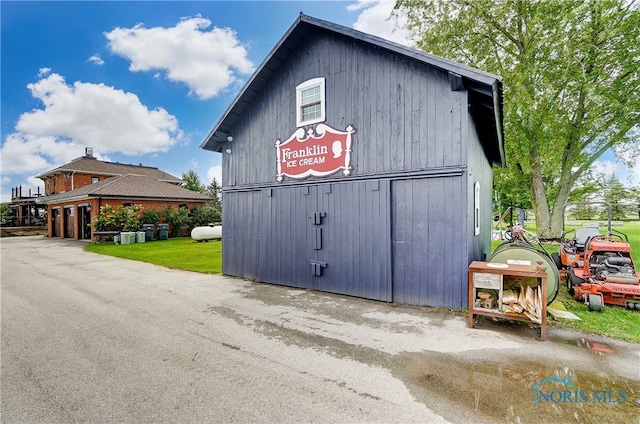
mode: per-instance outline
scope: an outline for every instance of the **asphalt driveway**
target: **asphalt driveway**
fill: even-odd
[[[589,422],[640,422],[640,346],[549,328],[548,341],[536,341],[536,331],[521,325],[504,325],[481,319],[476,329],[467,328],[465,315],[390,304],[216,276],[171,270],[162,267],[84,252],[82,243],[39,237],[1,238],[1,419],[3,423],[220,422],[349,422]]]

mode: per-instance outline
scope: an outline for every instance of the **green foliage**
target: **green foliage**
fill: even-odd
[[[220,211],[211,204],[206,204],[208,205],[194,207],[191,212],[191,224],[193,227],[202,226],[206,226],[212,223],[220,222],[221,218]]]
[[[9,204],[5,203],[1,203],[0,206],[0,217],[6,218],[7,217],[11,216],[11,208]]]
[[[145,210],[140,216],[140,223],[143,224],[152,224],[157,225],[160,221],[160,213],[156,210]]]
[[[544,238],[559,236],[561,229],[561,210],[576,183],[602,154],[614,147],[636,157],[640,138],[636,136],[640,119],[640,97],[634,94],[640,92],[640,14],[637,3],[624,0],[576,0],[554,1],[497,0],[398,0],[395,12],[407,16],[409,28],[421,49],[502,76],[504,81],[504,125],[508,170],[496,174],[505,181],[495,183],[501,193],[499,197],[509,198],[517,203],[523,202],[521,192],[527,189],[530,202],[535,211],[539,235]]]
[[[140,212],[142,208],[140,205],[133,205],[125,206],[121,205],[113,206],[108,204],[101,207],[100,213],[95,217],[92,223],[93,228],[98,231],[137,231],[140,227]]]
[[[162,214],[164,221],[172,226],[171,236],[174,237],[179,236],[181,228],[186,227],[192,228],[192,224],[190,216],[189,209],[185,207],[180,207],[175,209],[168,204],[162,212]]]
[[[212,198],[212,203],[214,208],[215,208],[222,213],[222,188],[215,178],[213,178],[210,184],[205,189],[204,193]]]
[[[184,182],[183,187],[192,191],[203,193],[205,192],[205,187],[201,182],[200,178],[196,172],[190,169],[187,173],[182,174],[181,178]]]
[[[580,177],[570,194],[569,199],[570,202],[574,202],[597,201],[601,200],[603,191],[604,181],[601,175],[600,175],[589,170]]]
[[[567,210],[567,216],[572,217],[579,220],[592,220],[596,218],[602,214],[598,214],[598,210],[602,209],[599,205],[585,204],[579,204],[571,207],[571,211]]]
[[[628,208],[629,216],[636,218],[640,221],[640,187],[635,187],[629,190],[629,204]]]
[[[603,189],[603,197],[606,202],[609,203],[611,210],[611,216],[613,220],[624,220],[627,213],[625,202],[629,198],[629,193],[622,184],[615,176],[612,176],[606,180]]]

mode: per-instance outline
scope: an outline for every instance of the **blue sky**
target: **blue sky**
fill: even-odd
[[[190,170],[196,171],[205,185],[215,176],[220,182],[221,155],[200,149],[199,145],[255,69],[266,57],[301,12],[309,15],[407,44],[408,36],[388,18],[394,0],[354,0],[350,1],[223,1],[53,2],[1,1],[1,202],[10,201],[12,187],[35,188],[43,182],[33,177],[83,155],[85,147],[92,147],[98,159],[157,167],[178,177]],[[629,175],[640,175],[640,171],[624,168],[610,155],[597,164],[603,172],[617,172],[624,183]]]
[[[157,167],[178,177],[192,169],[198,173],[203,183],[208,184],[214,176],[220,181],[221,155],[198,148],[200,144],[243,85],[301,13],[370,32],[369,28],[376,28],[376,34],[401,41],[405,38],[387,21],[392,1],[354,1],[285,1],[75,2],[1,2],[1,79],[2,201],[10,201],[12,187],[35,188],[43,182],[33,177],[83,155],[85,147],[92,147],[98,159]]]

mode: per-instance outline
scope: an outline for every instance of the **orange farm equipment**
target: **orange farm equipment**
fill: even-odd
[[[559,253],[553,257],[559,269],[564,271],[569,293],[586,304],[590,311],[600,311],[605,304],[622,306],[631,309],[640,310],[640,278],[631,257],[631,248],[626,235],[618,231],[613,232],[611,228],[611,216],[610,207],[607,203],[599,202],[567,203],[563,208],[563,234],[559,248]],[[567,207],[580,204],[588,206],[595,205],[604,205],[607,211],[608,223],[605,235],[601,234],[598,226],[588,226],[565,232],[564,227]]]

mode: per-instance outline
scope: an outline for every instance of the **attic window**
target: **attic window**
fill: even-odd
[[[325,78],[315,78],[304,82],[296,87],[296,107],[297,111],[296,116],[298,127],[324,121],[326,116],[325,109]]]
[[[95,176],[92,176],[91,181],[92,184],[98,183],[99,181],[99,177]]]

